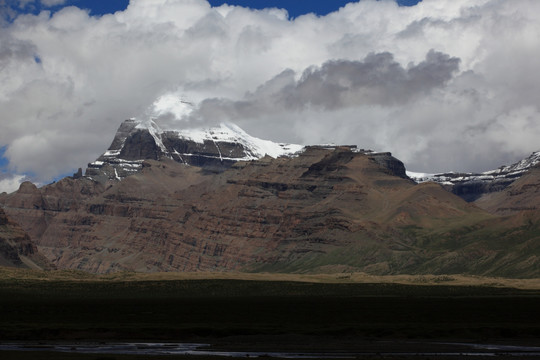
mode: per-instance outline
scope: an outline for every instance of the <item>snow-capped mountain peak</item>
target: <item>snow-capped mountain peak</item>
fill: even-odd
[[[147,130],[153,137],[157,145],[161,148],[164,153],[167,153],[167,149],[163,143],[162,138],[164,135],[169,136],[174,133],[176,137],[200,144],[207,142],[217,143],[221,142],[242,144],[247,151],[246,157],[242,160],[251,160],[258,159],[267,155],[276,158],[282,156],[290,156],[302,150],[304,146],[295,144],[276,143],[269,140],[264,140],[250,135],[234,123],[227,122],[221,123],[217,126],[180,129],[162,129],[153,119],[142,121],[130,119],[138,124],[134,128],[141,130]]]
[[[253,137],[236,125],[231,123],[222,123],[214,127],[179,129],[164,129],[159,126],[154,119],[140,120],[133,118],[123,122],[120,126],[112,143],[108,150],[94,162],[89,164],[87,171],[88,176],[102,176],[105,171],[107,179],[119,179],[139,171],[142,167],[142,162],[147,159],[154,159],[169,158],[188,165],[196,165],[211,171],[223,171],[237,161],[246,161],[258,159],[267,155],[272,157],[291,156],[303,150],[303,145],[277,143]]]

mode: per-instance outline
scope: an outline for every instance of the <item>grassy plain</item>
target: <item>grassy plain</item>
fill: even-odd
[[[385,284],[420,285],[427,285],[432,286],[445,285],[481,287],[502,287],[529,290],[540,290],[540,278],[522,279],[461,275],[375,275],[353,272],[338,272],[318,274],[264,273],[228,272],[172,272],[152,273],[120,272],[102,275],[97,275],[82,271],[73,270],[51,271],[44,271],[6,267],[0,267],[0,282],[13,281],[24,283],[26,281],[51,281],[110,282],[188,280],[234,280],[320,283]]]
[[[538,280],[516,280],[452,276],[409,276],[375,277],[359,274],[320,275],[250,274],[143,274],[123,273],[99,276],[74,271],[46,272],[0,268],[0,337],[1,341],[94,341],[98,342],[131,341],[186,342],[208,343],[217,349],[274,351],[278,350],[323,351],[338,349],[354,351],[365,348],[366,343],[384,341],[441,341],[538,345],[540,337],[540,285]],[[100,357],[120,360],[124,357]]]

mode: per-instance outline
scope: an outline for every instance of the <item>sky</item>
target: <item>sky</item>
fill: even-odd
[[[169,97],[183,97],[195,104],[194,109],[181,115],[158,116],[156,121],[169,128],[207,127],[229,120],[254,136],[278,142],[356,144],[361,148],[392,152],[409,170],[418,172],[485,171],[514,162],[540,149],[538,142],[540,131],[540,0],[444,0],[402,1],[389,0],[327,1],[236,0],[231,2],[198,0],[0,0],[0,191],[14,191],[24,178],[43,184],[83,168],[107,149],[120,123],[127,118],[147,119],[154,116],[155,104]]]

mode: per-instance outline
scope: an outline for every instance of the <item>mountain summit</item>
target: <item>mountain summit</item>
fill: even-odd
[[[303,145],[277,143],[253,137],[237,126],[231,123],[223,123],[215,127],[179,130],[162,130],[154,120],[140,121],[132,118],[123,122],[120,126],[108,150],[95,161],[89,164],[85,175],[100,181],[108,179],[121,179],[142,169],[143,160],[159,160],[167,158],[183,164],[197,166],[212,172],[221,172],[228,168],[237,161],[246,161],[259,159],[267,155],[276,158],[282,156],[291,156],[303,150]]]

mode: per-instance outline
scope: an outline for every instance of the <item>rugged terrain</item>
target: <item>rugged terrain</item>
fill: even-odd
[[[419,183],[430,181],[439,183],[450,191],[468,201],[473,202],[493,193],[500,192],[534,168],[540,164],[540,152],[534,152],[529,156],[513,164],[499,167],[498,169],[488,171],[481,173],[459,173],[453,172],[434,174],[428,174],[408,172],[408,175],[414,180]]]
[[[364,272],[370,274],[468,274],[515,277],[534,277],[539,275],[540,234],[536,195],[539,179],[537,170],[527,170],[521,178],[497,193],[472,205],[433,182],[417,184],[407,176],[403,163],[389,154],[359,150],[353,146],[313,146],[292,152],[293,146],[280,144],[260,146],[263,142],[235,129],[233,138],[227,130],[199,135],[161,131],[128,121],[123,123],[109,150],[87,169],[85,176],[81,172],[39,189],[25,182],[17,192],[0,196],[5,212],[26,231],[41,253],[59,268],[105,273],[123,270],[148,272],[165,271],[259,271],[282,272]],[[189,146],[204,146],[196,151],[219,151],[218,156],[203,154],[201,158],[220,159],[204,167],[185,161],[185,154],[196,154]],[[261,148],[278,150],[273,157],[263,155]],[[232,158],[235,150],[240,161],[225,162],[225,158]],[[167,145],[169,137],[174,138],[174,146]],[[222,155],[228,146],[228,157]]]
[[[487,210],[492,213],[503,215],[514,214],[521,212],[535,212],[539,210],[540,204],[540,167],[536,166],[530,169],[506,188],[502,191],[494,192],[486,194],[474,202],[482,208]]]
[[[43,257],[38,254],[37,248],[28,235],[19,225],[8,218],[4,211],[0,208],[0,266],[15,267],[28,267],[36,269],[50,268],[49,262]]]

